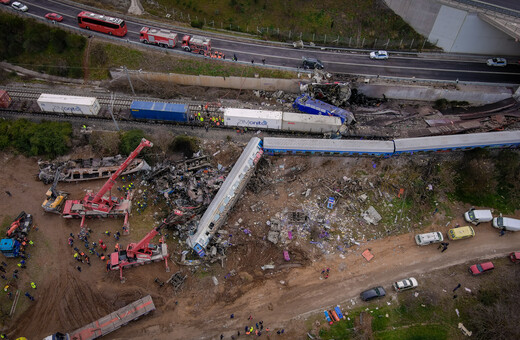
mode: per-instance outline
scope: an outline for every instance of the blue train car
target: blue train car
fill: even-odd
[[[296,99],[293,105],[294,108],[306,113],[316,115],[322,115],[339,117],[343,123],[352,124],[356,122],[355,118],[352,112],[332,105],[319,100],[313,99],[308,96],[309,95],[304,94]]]
[[[161,120],[181,122],[187,122],[189,115],[189,105],[158,102],[138,101],[133,101],[130,108],[130,111],[133,117],[139,119]]]

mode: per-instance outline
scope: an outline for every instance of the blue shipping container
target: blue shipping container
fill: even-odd
[[[133,101],[130,108],[132,116],[139,119],[149,119],[173,121],[182,122],[187,122],[188,118],[189,110],[188,105],[182,104],[178,104],[157,102],[137,101]]]

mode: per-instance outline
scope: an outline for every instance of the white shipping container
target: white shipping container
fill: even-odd
[[[282,128],[283,130],[308,132],[321,133],[334,132],[338,131],[341,126],[341,119],[337,117],[318,115],[307,114],[303,114],[288,112],[283,113]]]
[[[64,95],[41,94],[37,101],[38,105],[43,112],[48,112],[83,115],[98,115],[101,106],[95,97],[68,96]]]
[[[226,108],[224,111],[224,122],[225,126],[249,127],[259,129],[273,129],[280,130],[282,122],[282,111],[276,111],[254,110],[248,109]]]

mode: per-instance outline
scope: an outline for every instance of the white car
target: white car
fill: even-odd
[[[11,4],[11,7],[15,9],[23,12],[27,12],[28,11],[28,7],[25,5],[19,2],[16,1]]]
[[[388,59],[388,55],[387,51],[382,51],[382,50],[380,51],[374,51],[370,53],[370,58],[373,59],[380,60],[384,60]]]
[[[492,58],[487,60],[487,64],[488,66],[501,67],[505,67],[507,64],[507,60],[504,58]]]
[[[418,286],[418,283],[416,279],[412,277],[409,277],[411,278],[401,280],[393,283],[393,285],[394,289],[398,292],[414,288]]]

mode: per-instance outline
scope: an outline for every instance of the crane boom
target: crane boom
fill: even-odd
[[[95,204],[100,202],[105,193],[111,189],[115,183],[115,181],[119,176],[128,166],[133,160],[142,150],[145,147],[152,147],[153,143],[143,138],[138,146],[128,157],[107,181],[104,185],[95,196],[91,202],[91,203]]]
[[[177,221],[180,221],[180,217],[184,215],[181,211],[175,209],[173,213],[172,213],[166,218],[157,226],[152,229],[144,238],[137,243],[130,243],[127,247],[127,256],[130,258],[134,258],[138,252],[144,250],[142,249],[147,249],[148,245],[153,238],[161,231],[163,227],[167,226]]]

